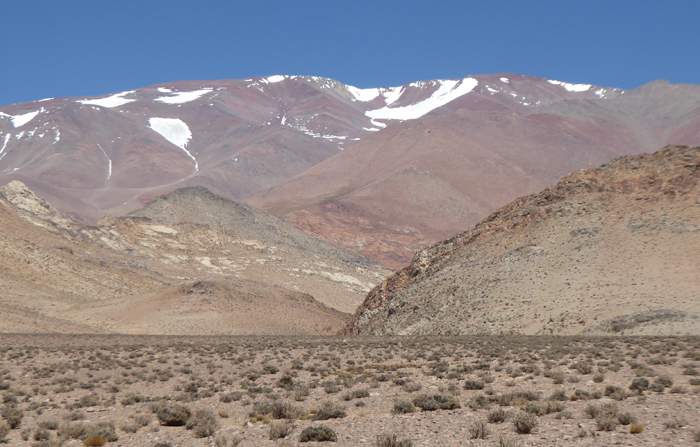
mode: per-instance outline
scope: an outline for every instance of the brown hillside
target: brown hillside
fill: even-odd
[[[0,304],[4,310],[0,316],[0,332],[39,332],[165,334],[333,334],[342,328],[369,288],[382,279],[386,270],[361,256],[312,238],[278,218],[214,195],[202,188],[192,188],[158,199],[143,210],[152,216],[106,217],[96,226],[74,224],[60,217],[58,211],[19,182],[12,182],[0,189]],[[189,209],[220,222],[188,220],[183,209]],[[165,209],[178,218],[158,220],[156,211]],[[257,226],[265,226],[267,232],[261,231],[253,238]]]
[[[473,229],[416,253],[410,266],[398,272],[372,291],[358,310],[346,332],[357,334],[463,334],[496,333],[552,334],[600,333],[649,334],[700,334],[700,147],[690,148],[669,146],[653,154],[621,157],[599,168],[579,171],[566,176],[555,186],[536,194],[518,199],[493,213]]]

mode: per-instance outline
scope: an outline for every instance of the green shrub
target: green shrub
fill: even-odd
[[[337,436],[335,432],[330,428],[321,424],[320,426],[311,426],[307,427],[302,431],[300,435],[299,442],[322,442],[326,441],[335,442],[337,441]]]

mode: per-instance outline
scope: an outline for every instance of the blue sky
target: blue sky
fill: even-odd
[[[0,106],[50,97],[99,95],[176,80],[240,78],[278,74],[326,76],[359,87],[394,86],[421,79],[458,78],[476,74],[509,72],[628,89],[662,78],[674,83],[699,83],[700,69],[700,0],[521,1],[395,1],[293,0],[260,2],[210,1],[180,1],[24,0],[1,3],[0,12],[3,18],[0,33]]]

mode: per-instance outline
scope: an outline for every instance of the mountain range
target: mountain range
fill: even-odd
[[[106,215],[124,215],[155,198],[182,187],[203,186],[218,195],[244,202],[282,217],[300,229],[395,268],[406,266],[415,250],[465,230],[497,208],[522,195],[536,192],[575,170],[597,166],[618,156],[650,152],[667,144],[700,145],[700,87],[658,81],[630,91],[510,74],[472,76],[456,80],[429,80],[393,87],[359,89],[327,78],[282,75],[236,80],[174,82],[99,97],[53,98],[0,108],[0,184],[19,180],[58,209],[65,218],[93,224]]]

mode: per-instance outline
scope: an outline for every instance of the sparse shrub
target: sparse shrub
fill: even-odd
[[[624,412],[617,415],[618,422],[622,425],[628,425],[636,423],[636,418],[629,412]]]
[[[142,402],[144,398],[141,395],[132,393],[128,395],[121,401],[122,405],[127,406]]]
[[[613,415],[602,413],[595,418],[597,430],[602,431],[613,431],[618,426],[619,422],[617,418]]]
[[[191,414],[190,409],[184,405],[168,403],[161,406],[158,410],[156,414],[161,424],[167,426],[184,426],[187,422]]]
[[[307,397],[310,395],[309,387],[306,385],[300,384],[296,384],[293,391],[293,396],[295,401],[303,401]]]
[[[215,447],[238,447],[242,440],[239,436],[232,438],[225,434],[220,434],[215,438],[214,443]]]
[[[7,406],[9,407],[4,407],[0,413],[2,417],[7,423],[11,429],[16,429],[21,425],[21,421],[23,417],[23,411],[17,408]]]
[[[51,436],[51,435],[50,431],[45,429],[40,428],[35,431],[33,435],[33,439],[36,441],[42,441],[49,440]]]
[[[403,388],[405,391],[410,393],[419,391],[422,389],[422,385],[420,383],[410,382],[405,384]]]
[[[694,443],[695,442],[700,442],[700,430],[693,430],[692,435]]]
[[[658,383],[653,383],[649,386],[649,390],[654,392],[661,393],[665,390],[665,388],[662,384]]]
[[[658,377],[657,377],[654,382],[654,383],[663,385],[665,387],[670,387],[673,385],[673,381],[669,376],[663,375]]]
[[[83,441],[83,445],[87,447],[94,447],[103,446],[108,442],[106,438],[96,435],[87,438]]]
[[[630,425],[630,433],[633,434],[638,434],[642,433],[644,429],[644,425],[642,424],[636,424],[636,423]]]
[[[347,414],[344,407],[334,403],[330,402],[325,402],[314,416],[313,420],[327,420],[337,418],[344,418]]]
[[[370,393],[369,390],[365,389],[358,389],[353,392],[353,397],[356,398],[366,398],[370,397]]]
[[[375,447],[412,447],[412,442],[408,439],[399,440],[397,434],[381,434],[377,436]]]
[[[438,394],[432,395],[422,394],[413,399],[413,404],[417,407],[424,411],[434,411],[439,409],[450,410],[460,408],[459,402],[457,401],[455,397]]]
[[[98,394],[93,393],[91,394],[81,396],[77,402],[73,405],[75,408],[79,408],[92,407],[97,406],[101,404],[101,400]]]
[[[529,434],[536,428],[538,424],[537,417],[530,413],[518,411],[513,420],[513,426],[516,433],[521,434]]]
[[[0,421],[0,442],[5,439],[5,438],[10,431],[11,430],[8,424],[4,421]]]
[[[572,367],[577,370],[580,374],[585,375],[589,374],[593,371],[593,367],[592,366],[589,362],[585,361],[580,361],[573,364]]]
[[[134,421],[128,421],[130,422],[123,423],[119,428],[123,431],[127,433],[136,433],[142,426],[142,425]]]
[[[393,414],[404,414],[413,413],[417,410],[414,405],[411,401],[401,399],[394,402],[394,407],[392,411]]]
[[[272,422],[270,426],[269,437],[272,440],[277,439],[281,439],[286,437],[292,432],[294,428],[294,424],[288,420],[278,421]]]
[[[686,392],[684,388],[683,387],[675,386],[677,387],[673,387],[670,391],[671,394],[685,394]]]
[[[486,439],[490,433],[490,432],[486,424],[482,421],[475,421],[469,428],[470,437],[473,439]]]
[[[672,419],[664,422],[663,424],[665,428],[670,429],[675,429],[686,426],[687,422],[682,419],[674,418]]]
[[[499,438],[498,442],[497,447],[518,447],[521,445],[518,441],[517,439],[512,438],[508,436],[501,435]]]
[[[330,428],[321,424],[320,426],[310,426],[305,428],[300,434],[299,442],[322,442],[326,441],[335,442],[337,441],[337,436],[335,432]]]
[[[556,390],[550,395],[549,400],[552,401],[565,401],[569,400],[564,389],[562,388]]]
[[[58,428],[59,424],[57,420],[49,419],[51,420],[47,420],[39,421],[38,426],[43,429],[50,430],[55,430]]]
[[[636,378],[638,379],[634,379],[629,387],[630,391],[635,391],[640,393],[648,389],[649,387],[649,382],[647,379],[643,378]]]
[[[505,421],[507,417],[507,414],[505,410],[501,408],[499,408],[489,412],[487,418],[488,422],[493,423],[501,423]]]
[[[86,438],[90,433],[94,431],[94,427],[92,425],[82,422],[67,422],[60,424],[57,432],[58,436],[63,438],[82,439]]]
[[[199,438],[211,437],[219,427],[219,423],[213,411],[207,408],[208,409],[202,409],[196,410],[194,414],[190,417],[188,419],[186,423],[186,428],[193,431],[194,435]]]
[[[602,373],[598,373],[594,375],[593,380],[596,383],[602,383],[605,379],[605,375]]]
[[[467,390],[479,390],[484,389],[485,385],[484,382],[475,380],[467,380],[464,385],[464,389]]]

